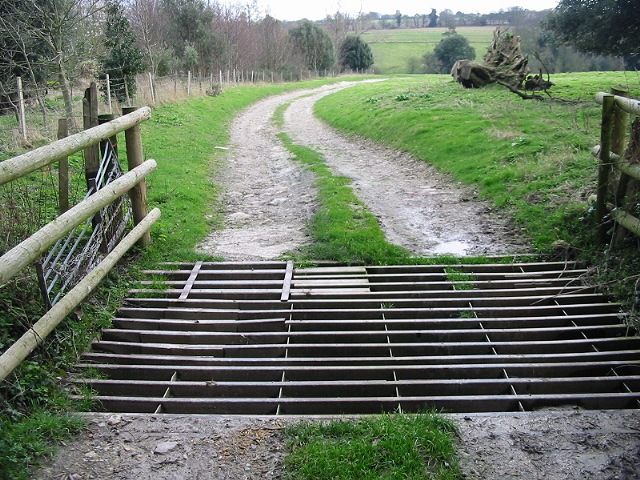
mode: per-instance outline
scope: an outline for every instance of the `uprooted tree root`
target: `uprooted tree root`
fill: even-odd
[[[540,100],[544,97],[536,95],[536,91],[543,91],[549,95],[548,90],[553,84],[547,75],[546,81],[542,74],[531,75],[528,65],[528,56],[522,53],[520,38],[498,28],[494,32],[494,37],[492,43],[484,57],[482,63],[466,60],[458,60],[452,67],[451,74],[455,81],[467,88],[481,88],[489,84],[496,83],[503,86],[523,99],[531,99]]]

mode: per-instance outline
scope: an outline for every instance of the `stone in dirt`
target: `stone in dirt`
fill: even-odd
[[[168,453],[172,451],[178,446],[178,442],[162,442],[158,444],[154,450],[155,455],[156,454],[164,454]]]

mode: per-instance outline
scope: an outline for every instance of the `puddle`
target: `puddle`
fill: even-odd
[[[466,255],[467,251],[473,247],[465,242],[457,241],[452,241],[450,242],[442,243],[433,248],[433,254],[449,254],[462,256]]]

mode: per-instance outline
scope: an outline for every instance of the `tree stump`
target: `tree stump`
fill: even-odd
[[[521,47],[520,37],[514,35],[497,27],[493,36],[493,40],[481,63],[468,60],[458,60],[452,67],[451,74],[456,82],[460,83],[466,88],[480,88],[492,83],[499,83],[514,91],[522,89],[526,79],[532,80],[532,76],[526,77],[530,72],[528,65],[528,56],[521,52]]]

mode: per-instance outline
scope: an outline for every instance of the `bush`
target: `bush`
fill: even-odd
[[[435,48],[433,53],[437,61],[438,69],[438,73],[449,73],[454,63],[458,60],[466,59],[469,60],[474,60],[476,57],[475,49],[470,45],[466,37],[456,34],[450,34],[439,43]]]

